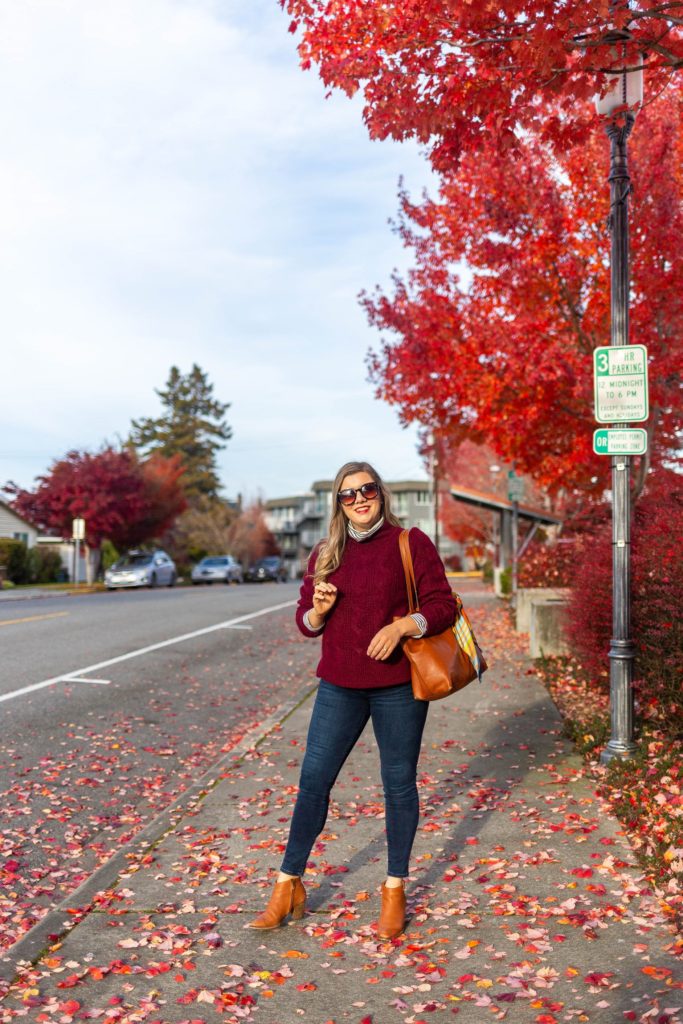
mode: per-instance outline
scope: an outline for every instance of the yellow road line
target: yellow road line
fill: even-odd
[[[69,614],[68,612],[57,612],[40,615],[29,616],[22,618],[0,621],[0,627],[21,623],[30,622],[65,616]]]

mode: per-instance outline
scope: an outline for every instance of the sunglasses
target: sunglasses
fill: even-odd
[[[356,489],[350,488],[338,491],[337,499],[342,506],[350,506],[354,504],[356,499],[356,494],[361,494],[364,499],[371,500],[376,499],[379,495],[379,486],[374,482],[369,482]]]

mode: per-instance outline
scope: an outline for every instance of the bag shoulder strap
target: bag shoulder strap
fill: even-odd
[[[409,542],[409,530],[403,529],[399,537],[399,544],[405,577],[409,608],[409,614],[419,611],[419,603],[411,552]]]

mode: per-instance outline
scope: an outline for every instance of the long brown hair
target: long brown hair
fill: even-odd
[[[381,513],[390,525],[401,526],[400,522],[391,510],[391,493],[377,472],[368,462],[352,461],[341,466],[335,478],[332,491],[332,508],[327,539],[322,542],[316,564],[314,579],[314,584],[324,581],[340,566],[347,539],[347,519],[337,497],[343,481],[345,477],[361,472],[368,473],[380,490]]]

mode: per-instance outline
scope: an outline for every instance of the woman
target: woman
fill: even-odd
[[[332,785],[370,717],[379,749],[386,813],[388,875],[383,886],[377,935],[386,940],[401,934],[405,921],[405,894],[402,881],[409,875],[409,858],[420,815],[415,773],[429,704],[413,699],[409,664],[400,645],[404,637],[437,634],[453,623],[457,608],[438,553],[429,538],[419,529],[410,530],[410,545],[418,591],[420,614],[409,615],[405,578],[399,548],[400,523],[391,511],[390,495],[376,471],[366,462],[349,462],[341,468],[334,482],[329,537],[311,555],[296,612],[297,626],[306,637],[322,636],[322,656],[317,671],[320,681],[312,714],[298,792],[283,863],[268,906],[249,926],[258,929],[277,928],[290,913],[297,920],[304,915],[306,895],[301,879],[312,847],[325,824]]]

